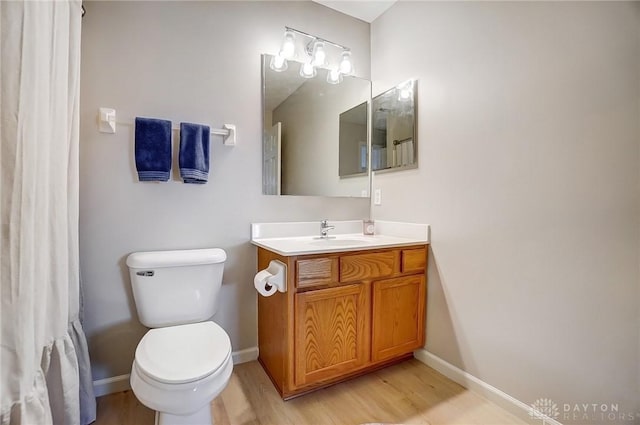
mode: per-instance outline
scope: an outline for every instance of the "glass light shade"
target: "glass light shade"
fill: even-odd
[[[327,72],[327,82],[330,84],[338,84],[342,82],[343,81],[343,77],[341,73],[338,69],[332,69]]]
[[[277,54],[272,57],[272,58],[270,62],[270,68],[275,71],[278,72],[282,72],[286,70],[287,70],[288,66],[287,61],[281,54]]]
[[[347,50],[345,50],[344,52],[343,50],[341,61],[339,67],[340,72],[345,75],[351,75],[353,72],[353,64],[351,58],[351,51]]]
[[[312,57],[312,62],[314,66],[321,66],[325,65],[326,59],[326,54],[324,46],[324,42],[320,41],[315,41],[313,46]]]
[[[295,55],[295,35],[293,31],[287,30],[284,35],[283,40],[282,47],[281,45],[280,55],[286,59],[292,59]]]
[[[315,67],[312,63],[311,61],[306,61],[308,62],[303,63],[300,68],[300,76],[304,77],[305,78],[312,78],[316,76],[317,72]]]

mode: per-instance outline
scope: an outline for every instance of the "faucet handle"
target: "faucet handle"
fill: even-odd
[[[320,238],[327,238],[328,232],[330,230],[334,229],[335,227],[336,226],[331,226],[329,225],[327,220],[325,219],[320,222]]]

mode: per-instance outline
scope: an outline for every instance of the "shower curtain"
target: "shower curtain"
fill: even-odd
[[[86,424],[95,420],[95,406],[86,341],[79,319],[80,301],[78,246],[78,158],[81,1],[0,1],[1,56],[0,60],[1,82],[0,108],[1,162],[0,186],[1,216],[0,274],[1,280],[0,313],[0,424]]]

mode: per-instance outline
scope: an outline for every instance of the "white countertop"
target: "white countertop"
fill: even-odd
[[[329,238],[319,238],[319,222],[273,223],[258,223],[252,224],[252,244],[269,250],[285,256],[315,254],[350,251],[425,244],[429,243],[429,226],[425,224],[404,223],[381,221],[375,221],[376,234],[369,236],[356,231],[362,229],[362,221],[329,221],[329,225],[335,226],[335,229],[331,230]]]

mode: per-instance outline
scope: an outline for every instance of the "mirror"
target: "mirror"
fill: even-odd
[[[368,103],[364,102],[340,114],[339,123],[339,176],[342,178],[352,176],[359,176],[366,175],[368,167],[367,123],[368,107]]]
[[[263,194],[356,197],[368,197],[370,181],[367,166],[367,106],[371,98],[371,82],[365,79],[345,76],[340,84],[327,84],[327,70],[319,68],[315,78],[306,79],[299,75],[299,63],[290,60],[287,69],[281,72],[273,71],[269,66],[272,56],[264,54],[262,58],[263,110]],[[363,125],[355,122],[362,119],[363,107],[365,120]],[[364,139],[361,131],[355,131],[359,125],[364,129]],[[343,136],[340,144],[341,130]]]
[[[394,170],[413,168],[417,167],[417,147],[415,118],[416,92],[416,80],[409,80],[373,98],[372,103],[372,127],[371,166],[373,171]]]

